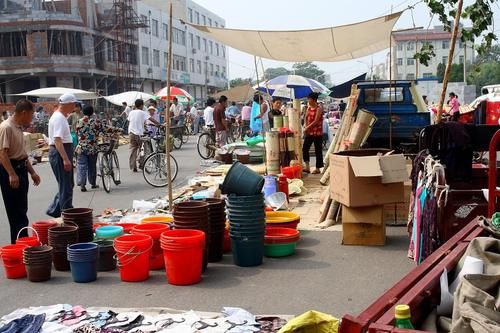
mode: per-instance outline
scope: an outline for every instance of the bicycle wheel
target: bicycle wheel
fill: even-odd
[[[102,154],[101,156],[100,169],[102,181],[103,186],[106,192],[109,193],[111,189],[111,181],[112,179],[110,167],[109,156],[108,154]]]
[[[144,166],[143,172],[143,176],[147,183],[155,187],[164,187],[168,185],[168,173],[166,157],[168,155],[165,153],[159,152],[150,155],[146,159]],[[171,161],[171,182],[176,178],[178,170],[177,162],[173,156],[169,154]]]
[[[173,139],[173,147],[176,149],[180,149],[182,146],[183,141],[182,140],[182,135],[181,133],[179,137],[179,135],[175,135]]]
[[[144,163],[146,158],[152,153],[153,153],[153,149],[151,141],[143,141],[142,146],[142,148],[139,154],[139,168],[143,168]]]
[[[214,156],[215,152],[215,143],[212,136],[208,133],[203,133],[198,137],[197,148],[198,152],[201,158],[204,159],[208,159]]]
[[[183,129],[182,136],[182,143],[185,144],[189,141],[189,131],[188,124],[186,124]]]
[[[114,150],[111,155],[112,155],[112,158],[110,159],[111,167],[111,171],[113,180],[115,184],[116,185],[117,185],[121,184],[120,169],[119,160],[116,152]]]

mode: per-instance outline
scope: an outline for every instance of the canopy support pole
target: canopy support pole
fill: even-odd
[[[172,184],[171,169],[170,152],[171,148],[170,141],[170,93],[171,83],[172,43],[173,32],[172,27],[172,10],[172,2],[170,2],[169,9],[169,40],[167,72],[167,105],[165,109],[166,131],[165,141],[166,153],[166,160],[168,183],[168,197],[169,211],[172,212],[173,206]]]

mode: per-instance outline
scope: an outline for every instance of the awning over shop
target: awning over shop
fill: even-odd
[[[232,88],[228,90],[222,91],[212,96],[216,99],[223,95],[227,97],[229,101],[233,102],[246,102],[252,99],[254,94],[257,91],[249,84],[244,84],[246,85],[237,86]]]
[[[45,88],[37,89],[22,93],[13,95],[20,96],[31,96],[43,98],[58,98],[62,95],[66,93],[71,93],[75,95],[78,99],[83,100],[89,100],[101,98],[94,92],[86,91],[78,89],[67,88],[61,87],[51,87],[49,88]]]
[[[383,50],[389,47],[391,30],[403,12],[396,13],[357,23],[328,28],[294,31],[265,31],[218,28],[190,24],[195,28],[226,45],[247,53],[264,58],[282,61],[300,62],[311,61],[322,61],[326,62],[343,61],[363,57]],[[320,45],[322,47],[314,47]]]
[[[123,102],[126,102],[128,106],[132,106],[133,108],[136,99],[142,99],[145,101],[152,99],[155,96],[150,94],[142,92],[136,91],[131,91],[127,92],[124,92],[119,94],[108,96],[103,96],[107,101],[113,104],[121,107]]]

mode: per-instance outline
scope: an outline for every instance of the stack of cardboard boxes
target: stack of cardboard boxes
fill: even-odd
[[[342,243],[346,245],[385,245],[385,235],[384,205],[404,202],[405,183],[408,179],[408,173],[404,156],[399,154],[391,154],[390,150],[380,149],[367,149],[363,150],[346,151],[330,155],[331,174],[330,179],[330,191],[332,199],[342,204],[342,226],[343,232]]]

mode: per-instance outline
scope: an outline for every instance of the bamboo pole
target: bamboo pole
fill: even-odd
[[[172,13],[173,9],[172,6],[172,2],[170,2],[169,9],[169,46],[167,70],[167,106],[165,109],[166,131],[165,141],[166,153],[167,174],[168,180],[168,195],[169,209],[172,213],[173,206],[172,183],[171,172],[170,149],[170,89],[171,85],[172,51],[172,42],[173,32],[172,28],[173,22]]]
[[[303,152],[302,141],[302,128],[301,121],[302,113],[300,100],[294,98],[293,103],[293,107],[296,111],[297,115],[297,123],[292,125],[296,128],[293,128],[294,132],[296,157],[299,162],[299,163],[302,167],[303,163],[303,157],[302,150]]]
[[[436,122],[440,123],[442,119],[442,112],[448,84],[452,63],[458,31],[460,19],[462,11],[463,4],[463,0],[459,0],[457,6],[457,11],[455,16],[454,25],[451,38],[451,43],[448,58],[448,60],[443,80],[443,85],[439,101],[437,113],[436,118]]]

